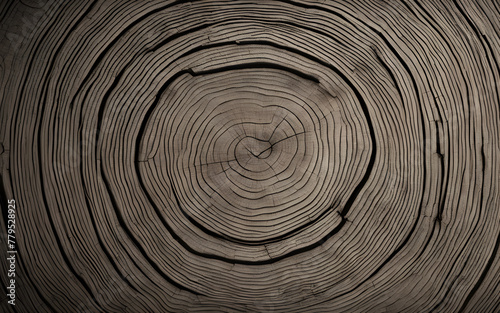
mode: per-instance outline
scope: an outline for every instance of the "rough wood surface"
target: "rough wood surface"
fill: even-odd
[[[500,312],[500,94],[500,5],[497,0],[251,1],[78,1],[27,0],[1,2],[0,15],[2,42],[0,64],[0,153],[2,220],[0,231],[5,234],[7,198],[17,200],[17,305],[9,306],[4,295],[0,309],[9,312]],[[2,256],[2,284],[6,286],[6,258]]]

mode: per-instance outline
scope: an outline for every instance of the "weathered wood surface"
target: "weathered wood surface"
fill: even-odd
[[[499,147],[500,97],[500,5],[497,0],[405,1],[76,1],[25,0],[1,2],[0,117],[0,152],[2,219],[0,230],[5,235],[6,199],[17,199],[18,283],[15,309],[2,297],[1,312],[264,312],[500,312],[500,155]],[[6,259],[2,256],[2,284],[6,286]]]

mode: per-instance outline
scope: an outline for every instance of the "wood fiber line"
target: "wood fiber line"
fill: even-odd
[[[1,241],[6,243],[7,199],[16,199],[17,282],[15,307],[2,300],[0,312],[500,312],[500,31],[500,5],[495,0],[251,1],[93,1],[25,0],[0,3],[0,33],[7,44],[0,47],[0,159]],[[8,286],[7,271],[1,270],[2,286]],[[0,263],[5,270],[9,262],[2,256]]]

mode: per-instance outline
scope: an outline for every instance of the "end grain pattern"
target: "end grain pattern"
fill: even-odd
[[[17,199],[17,306],[9,306],[4,295],[0,310],[11,312],[500,312],[500,3],[496,0],[238,1],[117,1],[15,0],[1,3],[0,113],[1,233],[6,234],[7,199]],[[6,293],[6,258],[2,256],[2,291]]]

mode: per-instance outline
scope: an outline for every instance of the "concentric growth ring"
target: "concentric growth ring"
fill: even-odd
[[[319,234],[337,231],[342,219],[339,213],[339,205],[346,202],[350,195],[335,193],[350,175],[339,173],[347,159],[339,153],[347,148],[350,155],[360,155],[359,146],[342,142],[341,132],[357,132],[343,121],[342,116],[353,115],[353,107],[359,106],[356,96],[343,80],[326,68],[330,75],[310,71],[315,67],[322,66],[302,56],[262,44],[246,44],[240,41],[238,45],[219,46],[215,49],[198,50],[195,54],[184,54],[185,58],[193,61],[182,61],[186,66],[197,70],[176,69],[186,73],[169,82],[165,90],[176,91],[162,94],[148,118],[140,151],[147,151],[145,167],[162,168],[160,175],[142,175],[147,192],[153,194],[152,199],[169,199],[173,193],[176,201],[168,212],[177,215],[166,217],[166,221],[180,220],[183,233],[193,233],[185,241],[192,249],[206,241],[206,234],[231,246],[231,252],[244,256],[249,245],[261,250],[260,258],[253,253],[247,257],[239,257],[231,262],[263,262],[316,244],[323,237],[311,235],[310,228],[323,229]],[[291,59],[300,65],[291,74],[284,62]],[[328,94],[324,86],[334,86],[344,92],[337,95]],[[353,170],[362,168],[363,158],[352,157]],[[368,133],[366,120],[360,120],[356,128]],[[214,251],[207,251],[208,244],[203,244],[205,252],[223,258],[228,256]],[[259,63],[243,57],[259,54]],[[209,68],[198,68],[208,60],[212,61]],[[157,201],[155,207],[166,207],[168,203]],[[196,229],[204,230],[200,235],[196,235]],[[166,184],[165,192],[160,192]],[[303,241],[298,246],[297,239]]]
[[[433,1],[166,1],[98,1],[36,4],[26,2],[4,5],[0,19],[18,21],[19,11],[46,10],[33,33],[2,57],[0,81],[3,98],[0,138],[1,199],[15,197],[19,210],[19,277],[24,277],[18,295],[31,295],[23,304],[28,311],[61,312],[121,312],[427,312],[498,311],[500,227],[498,221],[499,207],[499,101],[498,11],[497,5],[479,1],[440,3]]]

